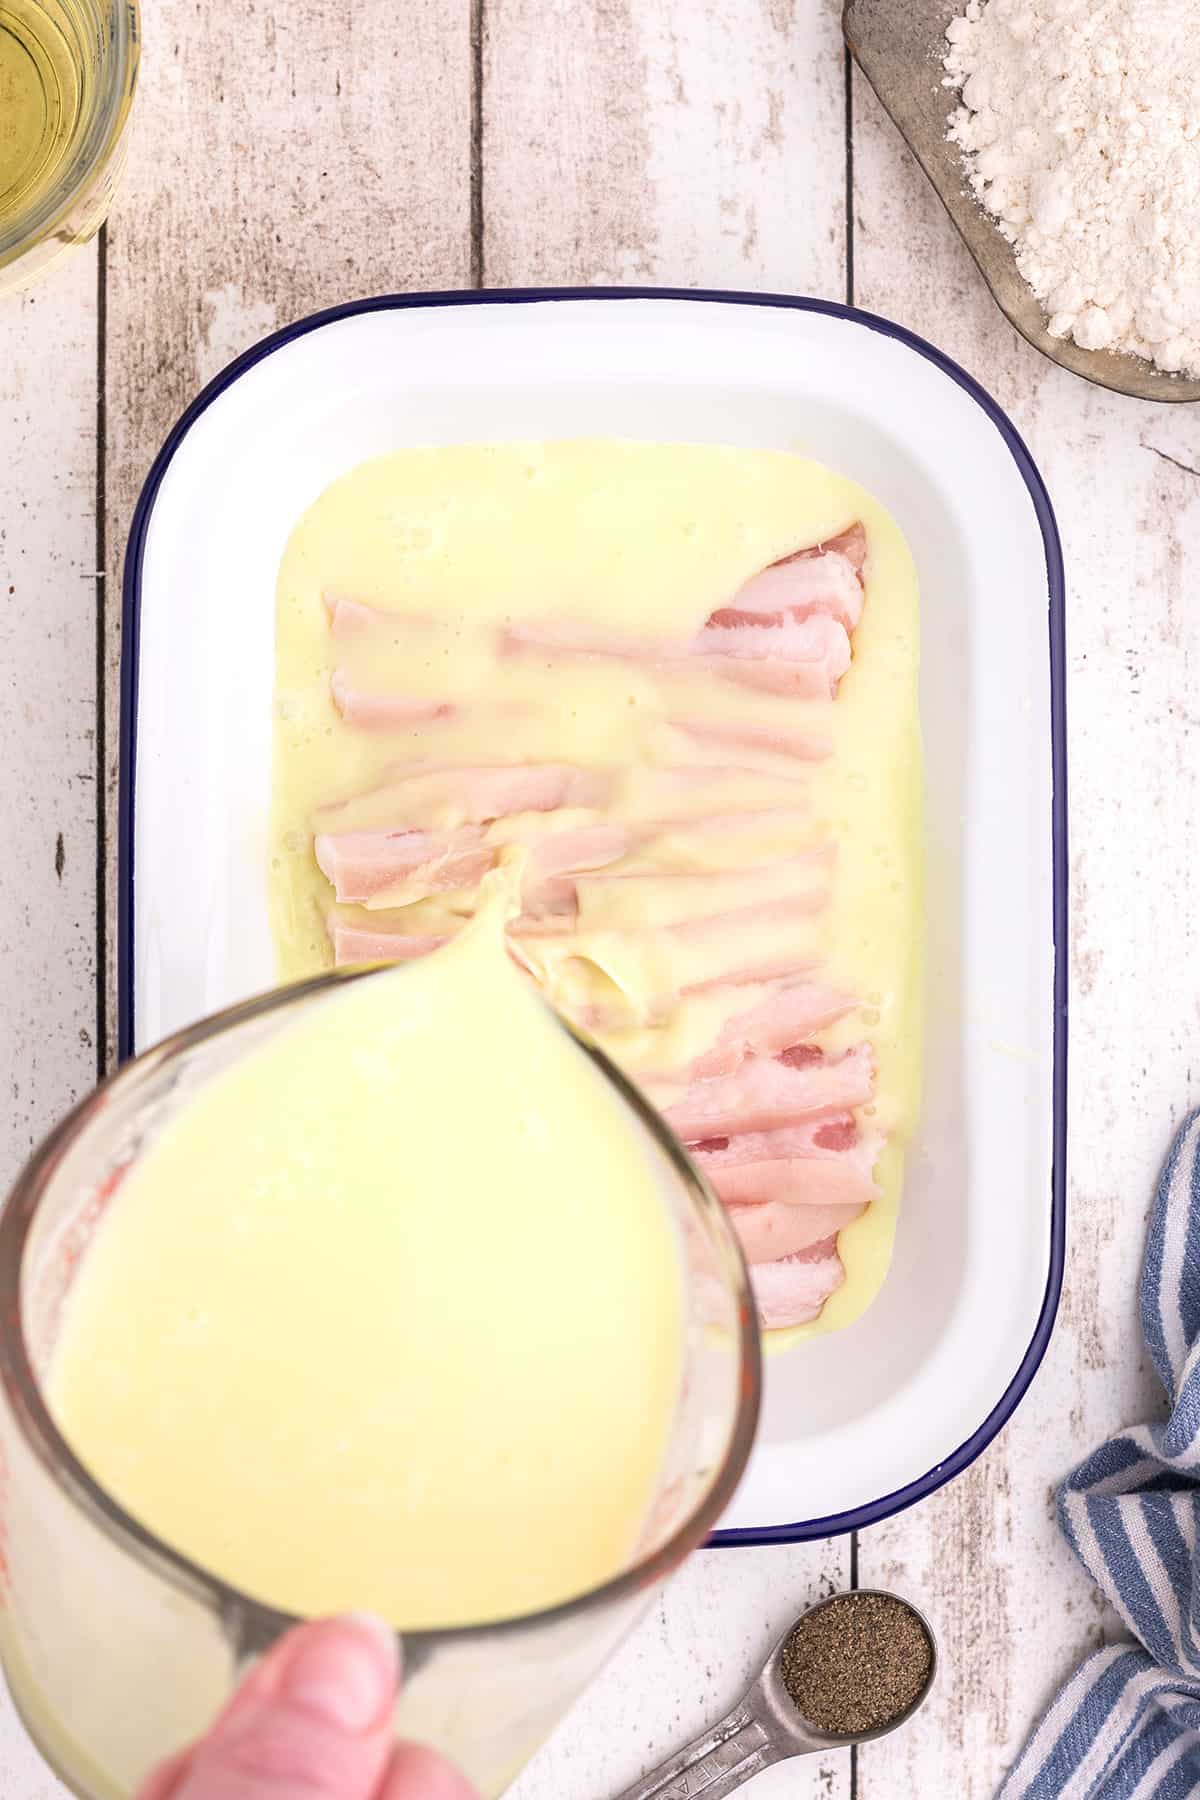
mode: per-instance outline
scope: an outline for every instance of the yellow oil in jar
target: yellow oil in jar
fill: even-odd
[[[30,213],[53,186],[71,146],[84,102],[84,77],[73,15],[56,0],[0,0],[0,233],[19,217]]]

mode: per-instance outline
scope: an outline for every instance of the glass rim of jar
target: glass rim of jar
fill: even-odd
[[[127,124],[137,84],[140,61],[139,0],[112,0],[109,9],[114,23],[110,50],[111,74],[100,86],[93,115],[77,135],[58,177],[29,210],[16,212],[8,226],[0,230],[0,272],[54,236],[86,198],[109,167]]]
[[[123,1064],[66,1114],[28,1159],[0,1207],[0,1384],[19,1436],[66,1500],[138,1564],[235,1626],[241,1644],[262,1648],[303,1618],[257,1600],[168,1545],[124,1510],[75,1454],[51,1415],[29,1351],[22,1308],[26,1243],[62,1158],[102,1111],[114,1090],[139,1084],[206,1041],[273,1011],[302,1006],[328,988],[382,972],[378,966],[333,970],[237,1003],[177,1032]],[[665,1578],[712,1530],[739,1483],[755,1439],[762,1395],[762,1354],[757,1312],[744,1258],[726,1212],[661,1117],[603,1051],[548,1008],[562,1028],[601,1070],[649,1133],[711,1231],[736,1305],[737,1399],[732,1426],[721,1457],[701,1499],[661,1544],[608,1580],[545,1609],[468,1624],[423,1626],[411,1630],[388,1621],[400,1638],[468,1642],[497,1633],[540,1629],[596,1606],[619,1603]]]

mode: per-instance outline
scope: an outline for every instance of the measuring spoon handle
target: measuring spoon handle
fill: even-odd
[[[763,1769],[797,1752],[797,1747],[782,1738],[769,1716],[760,1715],[750,1703],[750,1696],[731,1711],[726,1717],[660,1766],[615,1796],[613,1800],[721,1800]]]

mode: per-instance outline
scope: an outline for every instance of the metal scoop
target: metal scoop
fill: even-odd
[[[1051,337],[1046,313],[1018,269],[1013,248],[970,191],[958,147],[947,137],[950,117],[959,104],[959,94],[942,83],[945,29],[952,15],[963,10],[960,0],[844,0],[844,33],[852,54],[938,194],[1002,312],[1021,335],[1048,359],[1098,385],[1140,399],[1163,402],[1200,401],[1200,377],[1170,374],[1132,355],[1108,350],[1086,350],[1067,338]]]
[[[858,1734],[834,1735],[819,1730],[801,1717],[784,1684],[781,1667],[782,1653],[800,1622],[842,1595],[829,1596],[792,1622],[741,1701],[722,1720],[660,1766],[615,1796],[613,1800],[721,1800],[763,1769],[790,1758],[847,1747],[881,1737],[906,1722],[924,1704],[935,1678],[937,1662],[936,1641],[926,1618],[906,1600],[879,1590],[855,1590],[853,1594],[877,1593],[905,1607],[921,1624],[930,1645],[930,1669],[922,1688],[906,1709],[879,1727]]]

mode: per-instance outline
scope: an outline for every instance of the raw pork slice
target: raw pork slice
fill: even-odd
[[[734,913],[803,899],[815,911],[825,904],[832,860],[831,847],[821,846],[785,858],[718,870],[666,872],[660,869],[606,870],[579,878],[580,914],[586,925],[593,916],[599,924],[632,930],[667,929],[710,919],[715,912]]]
[[[728,607],[711,616],[710,624],[746,623],[779,624],[788,618],[799,619],[822,613],[837,619],[849,633],[859,624],[864,596],[860,577],[866,554],[865,532],[860,523],[836,538],[785,557],[750,578],[736,594]]]
[[[830,615],[814,614],[801,620],[787,615],[776,622],[716,622],[727,609],[719,609],[689,642],[673,643],[558,620],[536,621],[507,628],[502,645],[508,655],[532,652],[556,656],[607,657],[681,673],[692,667],[764,690],[810,700],[831,699],[850,662],[850,643],[844,626]]]
[[[522,877],[522,901],[526,916],[521,922],[535,929],[540,915],[550,914],[575,916],[577,908],[576,876],[601,869],[623,857],[629,848],[631,837],[630,829],[616,821],[600,820],[593,823],[570,827],[540,838],[531,849]]]
[[[799,981],[776,986],[753,1006],[727,1020],[714,1045],[691,1065],[690,1076],[704,1079],[733,1073],[751,1053],[772,1054],[805,1040],[843,1017],[855,1004],[850,997],[816,983]]]
[[[727,609],[720,609],[693,639],[692,654],[698,662],[729,679],[767,691],[809,700],[830,700],[851,663],[850,641],[844,626],[830,615],[816,614],[801,619],[785,616],[776,621],[747,620],[742,616],[730,616]]]
[[[721,1136],[733,1137],[742,1132],[771,1132],[802,1123],[813,1113],[842,1112],[870,1102],[873,1070],[870,1046],[863,1043],[832,1059],[811,1045],[795,1045],[774,1056],[748,1059],[732,1074],[690,1083],[683,1096],[664,1107],[664,1117],[684,1143],[695,1143]]]
[[[802,761],[815,761],[827,758],[833,752],[830,741],[816,736],[802,736],[775,725],[758,721],[718,721],[679,718],[670,722],[674,729],[695,743],[710,744],[725,748],[770,752]]]
[[[410,935],[394,929],[366,927],[335,918],[329,925],[329,934],[334,949],[335,965],[339,967],[378,962],[402,962],[419,958],[436,950],[449,940],[447,935]]]
[[[769,1162],[711,1166],[701,1157],[698,1161],[719,1198],[729,1206],[783,1206],[801,1210],[848,1206],[860,1210],[878,1195],[870,1173],[864,1173],[860,1165],[851,1159],[799,1158]]]
[[[727,1202],[726,1207],[740,1241],[746,1260],[752,1267],[800,1254],[828,1241],[862,1214],[866,1204],[830,1204],[795,1207],[782,1203],[744,1204]]]
[[[316,835],[314,846],[317,863],[333,886],[339,903],[402,905],[459,888],[475,886],[495,863],[496,851],[483,843],[483,833],[476,827],[466,827],[452,832],[434,833],[418,830],[366,831]]]
[[[332,831],[349,814],[358,828],[370,814],[370,823],[388,829],[478,825],[523,812],[553,812],[565,807],[590,807],[603,803],[611,782],[603,772],[557,764],[517,763],[480,766],[442,763],[415,763],[394,769],[381,786],[357,797],[322,808],[319,816],[326,829]]]
[[[805,1123],[774,1132],[716,1136],[689,1146],[689,1152],[722,1200],[731,1204],[787,1204],[792,1206],[865,1205],[878,1196],[873,1171],[885,1140],[881,1131],[860,1129],[852,1114],[816,1115]]]
[[[837,1252],[835,1236],[831,1236],[796,1255],[764,1263],[752,1264],[749,1271],[762,1325],[768,1329],[780,1329],[807,1323],[818,1317],[827,1299],[844,1282],[844,1269]]]
[[[347,723],[367,730],[389,730],[451,718],[456,710],[449,702],[398,693],[375,693],[355,687],[342,670],[335,670],[331,680],[331,693],[336,708]]]

